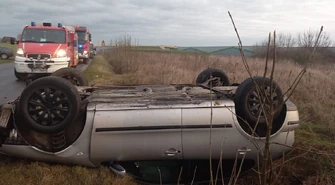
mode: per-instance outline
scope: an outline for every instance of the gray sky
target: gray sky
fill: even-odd
[[[267,37],[268,33],[275,30],[282,32],[295,34],[309,29],[318,30],[323,25],[324,31],[330,33],[331,39],[335,42],[335,25],[333,20],[335,16],[335,0],[329,0],[163,0],[76,0],[72,1],[64,0],[1,0],[0,13],[0,36],[15,36],[22,31],[23,27],[33,21],[37,23],[50,22],[56,25],[59,21],[64,24],[88,26],[91,30],[93,42],[99,44],[103,38],[106,43],[125,33],[130,34],[133,40],[138,40],[140,45],[158,45],[162,44],[184,46],[220,46],[237,45],[237,39],[228,14],[229,10],[232,14],[241,36],[243,45],[251,45]]]

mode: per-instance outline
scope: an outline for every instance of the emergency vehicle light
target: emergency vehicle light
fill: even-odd
[[[51,26],[51,23],[43,23],[43,26]]]
[[[82,48],[83,46],[84,45],[79,45],[79,48]]]
[[[36,23],[35,22],[31,22],[31,26],[36,26]]]
[[[62,24],[60,23],[58,23],[58,27],[62,27]]]

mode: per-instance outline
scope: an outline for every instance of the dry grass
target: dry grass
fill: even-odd
[[[121,178],[117,178],[110,170],[105,167],[96,168],[87,168],[75,166],[71,166],[52,164],[48,164],[40,162],[28,161],[11,158],[2,156],[0,156],[0,185],[15,185],[19,184],[32,185],[56,185],[60,184],[75,185],[125,185],[123,184],[135,185],[129,177]]]

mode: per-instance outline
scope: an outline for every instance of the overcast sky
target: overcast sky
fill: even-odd
[[[106,43],[115,38],[126,33],[132,36],[133,40],[138,40],[140,45],[157,45],[161,44],[183,46],[222,46],[237,45],[237,39],[228,14],[228,10],[232,14],[241,36],[244,45],[251,45],[266,37],[270,31],[297,33],[310,29],[317,30],[323,25],[324,31],[330,33],[331,39],[335,42],[335,24],[334,20],[335,14],[335,0],[93,0],[23,0],[1,0],[0,13],[0,36],[15,36],[22,31],[23,27],[33,21],[37,23],[50,22],[56,25],[59,21],[64,24],[88,26],[91,30],[93,42],[98,44],[104,39]]]

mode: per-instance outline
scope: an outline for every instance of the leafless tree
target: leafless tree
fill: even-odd
[[[302,33],[298,33],[297,38],[297,45],[300,47],[311,48],[314,46],[314,42],[315,43],[319,33],[318,30],[314,31],[310,30],[308,30]],[[331,39],[329,34],[325,32],[323,32],[320,36],[319,41],[316,46],[317,47],[328,47],[332,45]]]

